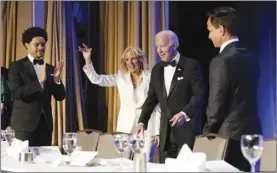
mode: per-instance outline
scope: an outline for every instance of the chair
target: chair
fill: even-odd
[[[261,158],[260,167],[260,171],[272,171],[276,172],[276,138],[271,138],[273,139],[265,139],[264,143],[264,147],[263,152]]]
[[[120,155],[117,151],[114,144],[113,135],[116,134],[127,134],[125,133],[117,132],[114,132],[110,133],[105,133],[101,134],[98,141],[97,150],[99,152],[97,156],[95,157],[109,159],[115,158],[119,158],[120,156]],[[127,151],[123,153],[123,157],[129,159],[131,158],[131,149],[128,147]]]
[[[96,151],[99,138],[100,134],[102,134],[102,132],[97,130],[89,129],[85,129],[77,132],[77,145],[81,146],[83,151]]]
[[[214,139],[210,140],[206,137],[202,135],[196,137],[193,149],[193,152],[202,152],[206,154],[207,156],[207,161],[216,160],[223,160],[225,157],[225,155],[229,139],[222,137],[221,137],[216,134],[211,134],[213,133],[209,134],[206,136],[215,137]]]

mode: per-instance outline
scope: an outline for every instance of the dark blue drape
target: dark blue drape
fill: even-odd
[[[67,92],[66,105],[66,131],[69,132],[75,132],[78,130],[77,107],[76,101],[77,103],[76,94],[80,95],[81,107],[83,117],[83,124],[85,129],[87,127],[86,122],[87,124],[84,108],[85,103],[84,102],[82,91],[83,86],[82,85],[81,77],[80,77],[82,72],[79,65],[80,63],[80,58],[78,52],[77,38],[76,37],[75,26],[73,12],[73,3],[71,2],[63,2],[62,1],[65,12],[66,36],[66,72],[66,88]],[[76,87],[80,87],[80,93],[76,93],[79,91],[76,91]]]
[[[260,69],[260,73],[258,93],[258,100],[257,98],[258,106],[258,113],[260,120],[263,132],[264,138],[271,138],[276,137],[276,2],[261,2],[258,9],[257,28],[257,34],[258,38],[257,40],[258,56],[258,60]]]

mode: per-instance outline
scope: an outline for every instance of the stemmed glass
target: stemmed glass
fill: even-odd
[[[248,160],[251,166],[251,172],[255,172],[255,167],[256,163],[260,158],[262,154],[263,150],[263,137],[260,135],[255,134],[253,135],[242,135],[241,140],[241,148],[243,156]]]
[[[2,129],[1,134],[8,143],[10,147],[11,146],[13,141],[15,137],[15,133],[13,129],[5,129],[7,130],[3,130]]]
[[[76,147],[77,143],[77,133],[64,133],[63,136],[63,145],[62,145],[64,150],[67,154],[68,155],[68,159],[70,159],[71,154],[72,154]]]
[[[134,164],[133,169],[134,172],[147,172],[146,169],[146,154],[144,153],[145,143],[144,133],[142,133],[138,134],[130,135],[129,139],[129,143],[130,147],[132,150],[134,154],[133,163]]]
[[[116,150],[120,153],[121,159],[120,169],[123,170],[123,154],[126,150],[127,152],[128,146],[128,135],[126,134],[117,134],[113,135],[113,138]]]
[[[143,133],[138,134],[130,135],[129,139],[129,143],[130,147],[134,153],[142,153],[143,150],[145,145],[145,141]]]

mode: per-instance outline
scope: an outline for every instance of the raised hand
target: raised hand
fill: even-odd
[[[81,51],[85,60],[86,64],[87,65],[91,64],[91,52],[92,48],[88,48],[85,44],[83,44],[83,48],[79,46],[79,51]]]
[[[60,75],[62,71],[62,69],[64,65],[64,61],[62,60],[58,62],[53,72],[53,76],[55,81],[59,81],[60,79]]]

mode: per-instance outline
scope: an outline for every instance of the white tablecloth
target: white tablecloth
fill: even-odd
[[[14,172],[116,172],[114,171],[121,172],[125,171],[128,172],[132,172],[132,163],[127,165],[125,162],[124,169],[125,170],[119,170],[119,165],[114,166],[108,165],[110,166],[103,166],[83,167],[65,166],[61,166],[53,167],[49,165],[41,163],[31,164],[25,163],[21,163],[12,158],[1,158],[1,170],[5,171]],[[209,172],[237,172],[233,167],[222,160],[218,160],[214,161],[210,161],[206,162],[206,171]],[[165,164],[149,163],[147,163],[147,172],[167,172]]]

